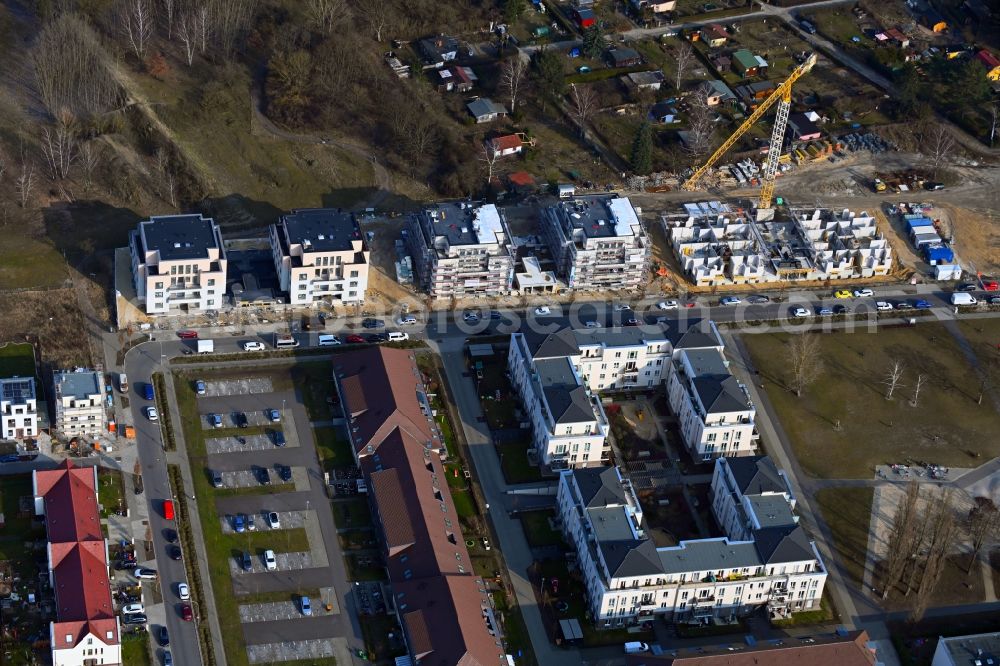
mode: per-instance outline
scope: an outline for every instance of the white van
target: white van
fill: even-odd
[[[635,654],[647,652],[649,648],[648,644],[640,641],[625,642],[624,649],[626,654]]]
[[[334,346],[339,345],[342,343],[336,335],[328,334],[322,334],[318,336],[318,346]]]
[[[388,333],[387,336],[388,341],[392,342],[399,341],[404,341],[409,339],[408,334],[404,332],[394,331]]]
[[[950,301],[952,305],[959,306],[975,305],[978,301],[973,295],[965,292],[956,292],[951,294],[951,298]]]

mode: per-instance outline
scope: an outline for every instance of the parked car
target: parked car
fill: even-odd
[[[144,606],[140,603],[132,603],[122,607],[121,612],[124,615],[139,614],[144,613]]]
[[[860,289],[853,290],[853,296],[856,298],[866,298],[873,297],[874,293],[872,289],[868,288],[864,288]]]
[[[809,316],[809,312],[806,308],[802,307],[796,307],[791,310],[791,315],[794,317],[800,318]]]
[[[819,307],[816,312],[818,316],[831,316],[834,314],[832,309],[828,307]]]
[[[259,468],[257,475],[258,480],[261,485],[270,485],[270,476],[269,471],[265,468]]]
[[[163,534],[166,541],[172,544],[178,542],[178,536],[176,530],[169,528],[164,530]]]
[[[182,556],[182,552],[180,547],[176,545],[170,545],[167,549],[169,555],[171,559],[177,561],[181,560]]]
[[[189,622],[193,621],[193,613],[192,608],[190,604],[183,604],[181,607],[181,616],[183,620]]]
[[[269,511],[266,515],[268,525],[270,529],[280,529],[280,520],[277,512],[273,511]]]
[[[552,312],[548,306],[540,306],[534,309],[535,315],[544,316],[548,315]]]
[[[992,296],[988,298],[988,304],[993,305],[1000,305],[1000,296]]]
[[[302,596],[300,599],[300,606],[302,614],[310,617],[312,613],[311,608],[311,602],[309,596]]]
[[[208,419],[211,425],[216,428],[222,428],[223,424],[222,416],[220,414],[212,413],[208,415]]]
[[[479,321],[480,317],[477,313],[473,312],[467,312],[463,314],[463,320],[467,323],[475,323]]]
[[[279,477],[282,481],[287,482],[291,481],[292,477],[291,468],[285,465],[277,465],[277,472]]]
[[[923,186],[925,190],[930,191],[936,191],[944,189],[944,184],[939,182],[926,181]]]
[[[748,303],[755,304],[765,304],[770,302],[770,298],[765,295],[756,294],[748,297],[747,299]]]
[[[917,309],[931,309],[931,304],[927,300],[921,299],[917,299],[919,300],[914,301],[913,306]]]
[[[898,301],[893,304],[895,310],[909,310],[914,308],[914,305],[907,301],[903,300],[902,301]]]
[[[142,625],[147,623],[148,619],[146,615],[141,613],[134,614],[127,614],[122,617],[122,624],[127,625]]]
[[[157,580],[158,574],[156,570],[148,568],[140,568],[142,567],[134,569],[133,573],[136,578],[142,580]]]
[[[163,650],[163,666],[173,666],[172,656],[170,650]]]
[[[273,423],[281,422],[281,415],[278,409],[268,409],[267,412],[267,416],[269,420]]]
[[[206,383],[202,380],[195,380],[195,388],[197,395],[206,395]]]
[[[355,334],[351,334],[345,338],[346,342],[353,344],[362,343],[366,342],[365,338],[359,335]]]
[[[158,632],[159,642],[161,646],[168,646],[170,642],[168,629],[165,625],[161,625]]]
[[[732,306],[740,304],[742,302],[740,298],[735,296],[727,296],[720,299],[720,304],[726,306]]]
[[[264,551],[263,558],[266,570],[273,571],[277,569],[276,558],[275,553],[272,549],[268,549]]]
[[[239,411],[234,413],[234,421],[239,428],[245,428],[249,426],[247,415],[243,411]]]
[[[600,322],[589,320],[591,321],[588,321],[584,322],[585,327],[588,328],[600,328],[601,326]]]
[[[846,289],[838,290],[834,293],[835,298],[842,299],[847,299],[852,297],[851,291]]]
[[[221,472],[217,471],[211,471],[211,478],[213,487],[217,488],[221,488],[223,485],[223,478]]]
[[[380,319],[370,318],[365,318],[362,322],[362,327],[368,329],[372,329],[381,328],[385,326],[384,321]]]
[[[956,291],[963,292],[973,292],[978,289],[977,285],[973,283],[961,283],[956,289]]]
[[[254,513],[247,516],[247,531],[256,531],[255,517]]]
[[[894,309],[892,304],[886,301],[876,301],[876,309],[881,312],[884,311],[891,311]]]
[[[242,533],[246,531],[246,518],[244,514],[236,514],[233,518],[232,523],[234,532],[238,533]]]
[[[177,583],[177,594],[180,600],[190,600],[190,590],[188,584],[184,582]]]
[[[839,315],[846,314],[848,311],[846,306],[842,305],[834,305],[833,310],[834,314]]]
[[[146,416],[150,421],[158,421],[158,413],[155,407],[149,406],[145,408],[145,412]]]
[[[182,339],[198,339],[198,332],[193,330],[181,330],[177,332],[177,336]]]
[[[240,565],[244,571],[252,571],[252,561],[251,554],[247,551],[243,551],[240,557]]]
[[[666,301],[662,301],[657,304],[657,308],[660,310],[673,310],[679,307],[678,301],[674,300],[668,300]]]
[[[272,439],[276,447],[284,447],[286,443],[285,437],[282,431],[278,430],[272,431]]]
[[[262,351],[266,348],[263,343],[258,341],[244,341],[242,344],[244,351]]]
[[[153,385],[150,383],[146,383],[142,385],[143,391],[143,396],[145,400],[150,401],[154,400],[155,394]]]

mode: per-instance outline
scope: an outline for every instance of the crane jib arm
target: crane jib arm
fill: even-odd
[[[741,125],[708,159],[703,165],[694,171],[690,178],[683,184],[682,189],[690,191],[696,189],[697,183],[704,175],[778,100],[791,100],[791,87],[802,76],[810,71],[816,62],[816,54],[811,54],[805,61],[796,68],[782,84],[767,97]],[[782,125],[780,134],[784,135],[784,129]],[[787,122],[787,111],[783,116]],[[780,152],[780,146],[776,149]],[[775,164],[777,160],[775,156]]]

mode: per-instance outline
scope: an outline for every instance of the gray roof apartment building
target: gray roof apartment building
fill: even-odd
[[[617,467],[589,468],[562,471],[559,481],[557,503],[563,533],[576,550],[578,563],[586,585],[589,609],[600,628],[633,624],[650,615],[664,615],[677,622],[701,623],[738,617],[764,606],[776,617],[816,607],[821,599],[827,573],[816,549],[792,514],[792,503],[778,494],[768,498],[769,503],[757,516],[753,503],[745,503],[742,496],[734,494],[728,472],[720,471],[728,461],[718,460],[713,478],[713,495],[749,508],[750,532],[737,531],[721,537],[682,541],[677,546],[657,547],[644,520],[643,511],[630,484]],[[782,511],[775,511],[779,501],[786,503]]]
[[[105,431],[107,421],[104,400],[105,385],[102,373],[92,370],[79,369],[72,371],[62,371],[53,373],[54,395],[54,428],[65,437],[92,436]]]
[[[308,305],[325,300],[343,303],[362,303],[367,289],[370,255],[354,214],[336,209],[297,209],[281,217],[279,223],[270,227],[269,235],[273,257],[281,289],[288,294],[290,305]]]
[[[138,229],[130,234],[129,242],[133,275],[138,301],[145,305],[146,314],[166,314],[172,311],[193,312],[219,309],[223,304],[226,286],[227,259],[219,227],[211,218],[205,218],[198,214],[184,215],[154,216],[140,223]]]
[[[641,288],[645,283],[651,255],[651,244],[635,210],[628,198],[601,195],[576,198],[560,202],[541,211],[542,234],[556,264],[556,274],[566,281],[568,288],[590,290],[632,290]]]
[[[420,288],[435,298],[461,298],[479,296],[498,296],[510,293],[513,279],[514,263],[511,246],[511,238],[504,215],[495,205],[464,202],[435,204],[410,217],[407,226],[407,243],[414,262],[414,271]]]

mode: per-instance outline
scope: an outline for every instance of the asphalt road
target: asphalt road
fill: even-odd
[[[159,422],[150,422],[144,412],[144,408],[153,404],[142,397],[142,386],[151,382],[153,372],[158,369],[161,358],[150,353],[150,344],[132,350],[126,357],[125,367],[130,383],[130,404],[136,432],[137,448],[142,467],[144,492],[149,508],[149,522],[153,538],[155,561],[142,564],[157,569],[166,614],[164,620],[169,632],[173,662],[179,666],[191,666],[202,663],[195,623],[182,621],[180,614],[180,601],[176,593],[178,583],[188,581],[183,561],[175,561],[166,556],[165,530],[177,528],[174,522],[163,519],[163,501],[173,497],[168,478],[164,449]],[[151,633],[157,636],[158,627],[150,626]],[[184,557],[195,557],[194,553],[185,553]],[[158,649],[157,653],[162,660],[162,650]]]

